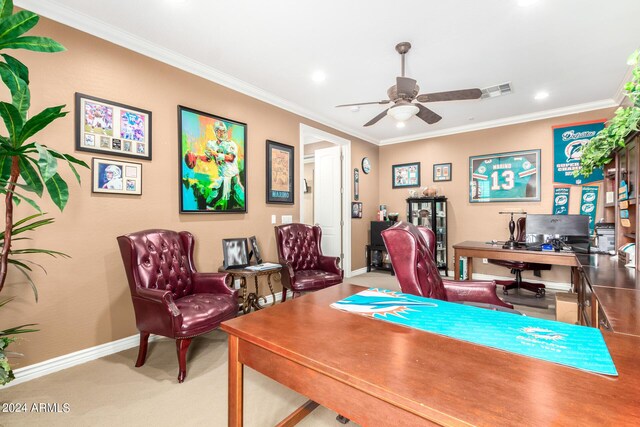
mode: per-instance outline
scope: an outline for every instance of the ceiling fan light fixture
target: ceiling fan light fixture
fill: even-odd
[[[416,105],[412,104],[405,104],[403,105],[397,105],[391,108],[387,111],[387,115],[393,117],[396,121],[400,122],[404,122],[418,113],[420,109]]]
[[[400,129],[405,127],[406,125],[407,124],[403,121],[400,121],[396,123],[396,127]]]

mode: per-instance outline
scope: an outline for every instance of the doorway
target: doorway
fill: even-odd
[[[351,277],[351,211],[350,207],[351,189],[349,182],[349,171],[351,162],[350,147],[350,141],[329,133],[300,123],[300,183],[299,189],[300,203],[300,221],[309,224],[319,222],[323,229],[323,253],[325,249],[325,238],[328,249],[326,255],[334,255],[335,248],[339,245],[341,249],[335,256],[340,256],[342,260],[342,267],[345,273],[345,277]],[[314,179],[311,183],[308,177],[305,185],[305,167],[316,169],[316,156],[309,153],[305,157],[305,147],[316,145],[311,152],[319,151],[317,173],[330,173],[331,178],[336,178],[339,170],[341,178],[337,184],[335,179]],[[325,194],[322,203],[313,203],[313,199],[321,194]],[[340,156],[339,167],[334,162],[334,152],[339,152]],[[339,229],[332,224],[337,218]],[[337,190],[336,185],[340,186],[342,190]],[[328,203],[329,198],[334,201]],[[309,208],[310,203],[314,208]]]

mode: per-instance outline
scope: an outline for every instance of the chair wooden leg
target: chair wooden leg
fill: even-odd
[[[178,382],[181,383],[183,382],[186,376],[186,357],[188,348],[192,340],[193,339],[189,338],[185,339],[176,339],[176,346],[179,363],[179,369]]]
[[[284,303],[286,301],[287,293],[287,289],[283,287],[282,294],[281,303]]]
[[[148,345],[148,340],[151,333],[145,332],[140,332],[140,339],[139,352],[137,360],[135,367],[139,367],[143,366],[146,360],[147,351]]]

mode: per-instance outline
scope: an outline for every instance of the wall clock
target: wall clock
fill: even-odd
[[[369,160],[368,157],[364,157],[362,160],[362,171],[366,174],[368,174],[369,173],[371,169],[371,165]]]

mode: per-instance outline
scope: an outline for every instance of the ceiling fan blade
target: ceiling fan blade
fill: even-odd
[[[478,99],[482,96],[482,91],[476,87],[472,89],[467,89],[425,94],[418,95],[416,99],[419,102],[438,102],[442,101],[463,100]]]
[[[441,116],[429,109],[419,104],[414,104],[419,108],[419,112],[415,115],[429,124],[435,124],[443,118]]]
[[[396,77],[396,88],[397,96],[400,97],[412,98],[416,87],[417,81],[413,79],[405,77]]]
[[[376,116],[368,122],[362,126],[366,127],[372,125],[376,123],[384,117],[387,113],[388,109],[385,109],[385,110]]]
[[[389,100],[381,100],[383,101],[375,102],[369,102],[361,103],[347,104],[337,105],[336,108],[341,107],[355,106],[379,104],[383,105],[392,102]]]

